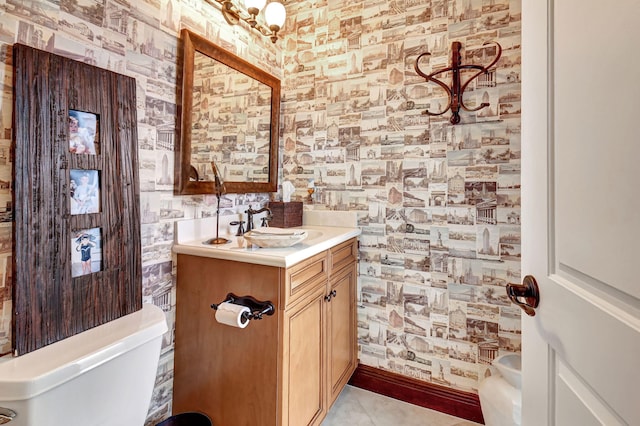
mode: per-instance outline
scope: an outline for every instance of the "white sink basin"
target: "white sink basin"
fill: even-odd
[[[279,248],[292,246],[302,241],[308,237],[307,231],[300,229],[289,229],[268,227],[266,228],[259,228],[245,233],[244,238],[250,243],[263,248]]]
[[[244,234],[244,238],[250,243],[262,248],[283,248],[290,247],[302,242],[306,245],[311,245],[323,236],[323,232],[314,229],[292,228],[259,228],[258,230],[250,231]],[[279,229],[274,234],[269,231],[275,229]]]
[[[224,235],[230,241],[225,244],[216,245],[208,244],[209,239],[202,241],[203,247],[212,248],[218,250],[230,250],[234,251],[243,250],[255,251],[263,248],[270,249],[285,249],[290,248],[294,249],[296,244],[302,244],[301,248],[310,246],[322,241],[324,234],[322,231],[316,229],[296,228],[291,228],[287,231],[279,235],[260,234],[253,231],[248,231],[242,236],[232,236]]]

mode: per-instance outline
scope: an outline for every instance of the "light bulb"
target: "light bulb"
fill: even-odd
[[[269,27],[277,27],[277,32],[283,27],[286,17],[286,12],[285,8],[282,3],[277,2],[273,1],[266,5],[264,14],[266,22]]]

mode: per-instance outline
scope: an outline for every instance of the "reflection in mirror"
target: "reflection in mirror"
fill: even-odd
[[[216,162],[228,192],[275,192],[277,188],[277,158],[280,87],[279,80],[230,53],[185,29],[181,32],[184,43],[183,98],[180,164],[177,173],[178,191],[182,194],[214,193],[212,162]]]
[[[220,164],[222,178],[226,181],[269,182],[269,171],[271,88],[265,84],[251,78],[199,52],[195,52],[194,65],[193,98],[191,145],[191,165],[196,168],[200,179],[211,181],[214,177],[210,165],[213,160]]]

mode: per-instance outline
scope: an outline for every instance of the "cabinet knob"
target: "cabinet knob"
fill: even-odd
[[[333,297],[336,297],[337,293],[335,289],[328,294],[323,298],[328,302],[330,302]]]

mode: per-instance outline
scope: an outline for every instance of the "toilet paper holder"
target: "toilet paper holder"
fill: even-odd
[[[226,302],[248,307],[251,312],[249,313],[243,313],[243,317],[248,320],[252,320],[253,319],[258,320],[262,319],[263,315],[272,315],[275,313],[275,309],[271,301],[260,301],[251,296],[237,296],[232,293],[228,293],[224,301],[217,304],[211,304],[211,309],[217,310],[221,304]]]

